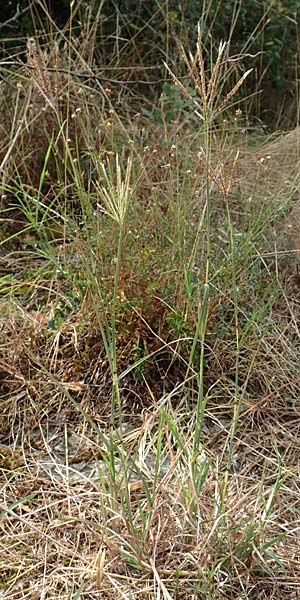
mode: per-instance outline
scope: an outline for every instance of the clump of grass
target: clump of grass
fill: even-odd
[[[59,103],[53,93],[45,111],[18,98],[24,111],[21,129],[16,126],[16,116],[12,114],[12,130],[3,149],[4,196],[3,218],[10,216],[12,228],[3,243],[5,258],[1,307],[0,352],[3,453],[1,498],[1,563],[6,599],[37,593],[56,597],[185,598],[253,598],[265,592],[275,598],[291,593],[296,572],[297,534],[294,523],[298,502],[298,325],[297,306],[291,288],[293,273],[284,287],[273,232],[287,212],[296,183],[294,158],[288,180],[274,191],[272,145],[268,147],[268,169],[261,171],[260,148],[251,149],[243,139],[239,156],[236,139],[223,134],[218,116],[231,108],[233,97],[246,75],[222,98],[222,86],[226,76],[227,46],[220,44],[215,64],[207,71],[208,60],[199,35],[195,57],[181,51],[197,96],[191,94],[176,75],[171,75],[199,118],[199,131],[187,130],[172,138],[172,124],[156,127],[141,115],[132,118],[119,114],[116,97],[104,101],[97,85],[60,78]],[[43,153],[33,178],[25,121],[30,116],[28,127],[43,119]],[[91,55],[80,56],[70,36],[68,68],[82,62],[90,70]],[[38,45],[35,76],[47,78]],[[22,70],[23,86],[30,86],[29,71]],[[7,464],[7,445],[18,463]],[[135,96],[132,103],[141,105],[144,99]]]

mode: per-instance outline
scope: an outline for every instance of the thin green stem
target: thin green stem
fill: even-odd
[[[205,120],[204,133],[204,141],[205,163],[206,189],[206,264],[205,279],[205,283],[208,284],[209,280],[210,272],[211,250],[211,210],[210,187],[210,136],[210,128],[211,124],[208,116]]]
[[[229,469],[232,461],[233,447],[235,435],[237,430],[243,396],[244,395],[239,393],[239,373],[240,351],[240,336],[239,329],[238,306],[238,290],[236,276],[236,254],[234,232],[229,205],[228,198],[226,195],[225,200],[229,228],[230,250],[231,261],[232,295],[234,310],[235,336],[236,341],[235,362],[234,396],[234,413],[229,435],[229,445],[227,463],[227,469]]]
[[[117,348],[116,325],[116,317],[118,298],[118,292],[119,284],[122,253],[122,249],[124,234],[124,224],[120,222],[119,231],[116,264],[114,276],[114,283],[112,307],[111,318],[111,345],[112,371],[113,386],[112,389],[113,394],[112,397],[112,422],[114,422],[115,412],[116,405],[120,411],[121,404],[117,368]]]
[[[207,327],[208,313],[209,291],[210,264],[211,254],[211,212],[210,189],[210,139],[211,123],[208,115],[206,115],[204,130],[204,142],[206,185],[206,257],[205,280],[203,295],[202,299],[201,308],[199,315],[195,339],[200,341],[200,353],[198,381],[198,390],[197,407],[195,429],[193,455],[193,467],[195,476],[197,469],[197,464],[196,460],[199,453],[199,448],[205,409],[206,404],[204,394],[204,374],[205,352],[205,342]]]

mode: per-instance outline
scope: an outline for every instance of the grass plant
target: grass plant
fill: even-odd
[[[230,92],[225,86],[228,66],[233,74],[228,45],[222,42],[209,54],[199,34],[195,54],[179,49],[188,81],[177,76],[176,61],[164,65],[183,102],[172,107],[173,119],[166,118],[163,98],[157,98],[160,119],[154,123],[147,98],[123,84],[119,89],[92,77],[96,46],[91,11],[80,43],[66,27],[30,41],[26,65],[18,63],[1,125],[1,258],[2,264],[0,314],[0,474],[0,596],[9,600],[25,597],[103,599],[278,599],[295,597],[299,578],[298,541],[299,483],[298,353],[299,331],[297,236],[299,165],[299,131],[261,139],[261,133],[246,130],[242,112],[236,112],[234,96],[251,71],[238,76]],[[122,58],[117,42],[114,50],[122,73]],[[72,75],[84,72],[87,78]]]

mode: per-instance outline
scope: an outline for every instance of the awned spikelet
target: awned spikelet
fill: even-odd
[[[110,165],[107,167],[102,162],[100,165],[101,180],[97,187],[101,202],[98,204],[98,208],[109,216],[121,226],[123,226],[127,210],[131,192],[130,182],[132,167],[132,162],[130,158],[128,160],[125,169],[125,175],[123,176],[120,163],[119,156],[116,154],[114,166]]]
[[[27,50],[26,54],[27,60],[27,64],[22,63],[22,68],[25,73],[32,81],[39,93],[45,100],[48,105],[54,110],[56,110],[56,103],[55,96],[49,76],[41,50],[37,45],[35,38],[29,38],[27,42]]]
[[[165,65],[175,83],[194,106],[195,114],[203,121],[212,123],[217,114],[224,110],[228,103],[238,90],[253,69],[247,70],[233,87],[226,95],[224,99],[220,103],[219,101],[226,76],[226,66],[229,61],[225,57],[225,51],[229,43],[221,41],[219,45],[217,58],[215,63],[210,70],[208,76],[205,70],[205,63],[203,53],[203,47],[202,36],[200,26],[198,26],[198,35],[196,52],[193,56],[190,52],[188,57],[182,45],[180,47],[181,54],[188,70],[188,74],[201,100],[201,102],[195,98],[166,64]]]

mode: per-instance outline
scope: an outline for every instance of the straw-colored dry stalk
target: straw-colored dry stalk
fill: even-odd
[[[38,46],[36,40],[33,38],[29,38],[27,42],[27,50],[26,54],[27,58],[27,64],[22,63],[22,69],[29,77],[40,94],[45,100],[48,105],[54,110],[56,110],[56,95],[53,89],[41,50]]]

